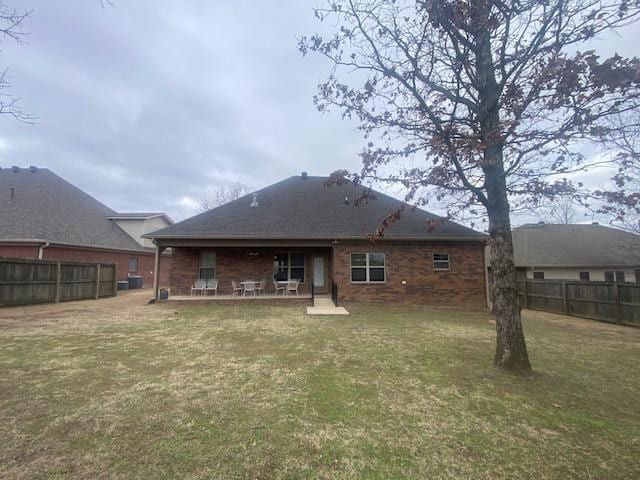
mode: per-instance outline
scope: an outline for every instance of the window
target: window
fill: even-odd
[[[131,273],[137,273],[138,269],[138,257],[131,257],[129,258],[128,267],[128,271]]]
[[[304,284],[305,278],[305,259],[304,254],[298,253],[285,252],[274,255],[274,279],[278,281],[284,281],[297,280]]]
[[[536,271],[538,272],[533,272],[533,279],[538,279],[538,280],[546,278],[544,276],[544,272]]]
[[[583,271],[579,272],[579,277],[580,281],[589,281],[590,279],[590,275],[588,271]]]
[[[450,259],[448,253],[433,253],[433,266],[434,270],[450,270]]]
[[[615,281],[618,283],[624,283],[625,281],[625,272],[623,271],[616,271],[615,274]]]
[[[199,265],[198,278],[204,280],[211,279],[215,279],[216,267],[216,256],[215,252],[203,251],[205,252],[201,252]]]
[[[385,260],[385,253],[379,252],[370,252],[366,253],[351,253],[351,282],[371,282],[373,283],[386,281]]]
[[[606,282],[613,283],[614,281],[614,272],[612,271],[605,271],[604,274],[604,281]]]

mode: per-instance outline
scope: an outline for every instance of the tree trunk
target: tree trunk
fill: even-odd
[[[490,199],[490,204],[488,208],[491,258],[493,310],[496,321],[497,344],[494,360],[494,366],[510,370],[525,372],[531,370],[521,321],[520,306],[517,290],[517,278],[513,255],[513,247],[509,215],[509,207],[505,186],[503,195],[498,199]],[[494,191],[498,193],[502,188],[497,187]]]
[[[494,364],[498,367],[515,371],[531,371],[521,322],[520,307],[517,291],[517,280],[513,254],[513,247],[510,223],[510,211],[504,167],[504,148],[500,120],[499,100],[501,93],[496,81],[489,31],[486,26],[490,20],[490,7],[485,3],[478,1],[476,6],[478,16],[475,22],[477,27],[474,33],[476,44],[476,69],[478,84],[478,115],[483,143],[483,151],[482,168],[485,175],[486,198],[485,205],[489,219],[489,226],[492,276],[493,312],[496,319],[497,343]]]

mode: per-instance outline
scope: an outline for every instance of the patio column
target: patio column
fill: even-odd
[[[161,254],[167,247],[162,247],[156,244],[155,256],[154,269],[153,296],[153,300],[157,301],[159,297],[159,290],[160,268],[160,262]]]

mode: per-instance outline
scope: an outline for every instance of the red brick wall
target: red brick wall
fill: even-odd
[[[232,294],[232,280],[241,281],[246,279],[267,280],[266,293],[274,294],[273,280],[273,256],[275,251],[284,251],[288,249],[256,248],[211,248],[216,254],[216,277],[219,281],[218,294]],[[199,259],[200,252],[204,249],[194,248],[174,248],[173,257],[169,282],[172,295],[183,295],[188,294],[198,275]],[[294,249],[290,251],[305,252],[305,282],[299,286],[299,293],[306,293],[310,291],[309,285],[312,280],[312,253],[320,251],[317,249]],[[323,253],[329,255],[329,249],[324,249]]]
[[[62,246],[51,245],[43,250],[43,260],[62,260],[84,262],[92,262],[115,263],[117,268],[117,274],[118,280],[126,280],[128,276],[129,258],[138,256],[138,272],[133,274],[143,276],[143,286],[152,288],[155,257],[153,253],[125,252],[109,250],[88,249]],[[0,246],[0,256],[19,258],[38,259],[38,247],[12,246]],[[161,258],[161,286],[168,285],[171,257],[165,254]]]
[[[171,295],[175,295],[188,294],[192,285],[197,275],[198,262],[200,249],[178,248],[172,248],[173,252],[171,266],[169,274],[169,286],[171,291]]]
[[[342,242],[334,248],[332,254],[330,249],[295,249],[305,253],[305,283],[300,286],[300,293],[307,293],[312,280],[312,257],[314,253],[329,253],[329,280],[333,279],[338,285],[339,300],[347,302],[399,302],[440,305],[485,305],[484,251],[482,245],[465,243],[443,243],[439,244],[423,243],[381,242],[375,245],[368,242]],[[267,279],[267,292],[272,294],[273,260],[274,248],[212,248],[216,253],[216,276],[220,283],[218,292],[222,294],[232,294],[231,280],[256,279]],[[352,284],[350,278],[350,253],[358,251],[382,251],[386,253],[387,281],[383,284]],[[187,295],[198,275],[200,249],[175,248],[169,282],[173,295]],[[432,264],[432,253],[449,253],[453,270],[446,272],[434,272]],[[402,286],[402,280],[406,280],[407,284]],[[250,251],[258,255],[249,255]]]
[[[484,249],[482,244],[460,243],[424,243],[380,242],[374,245],[367,242],[351,243],[342,242],[334,247],[333,264],[334,280],[338,287],[339,302],[399,302],[440,305],[485,305]],[[350,253],[365,251],[385,252],[386,261],[386,282],[382,284],[357,284],[351,282],[350,271]],[[432,253],[449,253],[452,269],[445,272],[433,270]],[[406,285],[401,284],[404,279]]]
[[[0,257],[15,258],[37,259],[38,253],[38,246],[14,246],[0,245]]]

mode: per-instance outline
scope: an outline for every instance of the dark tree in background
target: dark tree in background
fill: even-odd
[[[575,222],[578,212],[577,213],[576,203],[571,196],[559,196],[553,200],[549,200],[534,210],[534,212],[540,215],[540,219],[546,223],[559,224],[571,224]]]
[[[0,0],[0,44],[8,39],[16,42],[21,45],[25,42],[27,34],[24,30],[24,25],[26,20],[32,11],[19,11],[7,6]],[[10,87],[8,76],[8,70],[5,66],[0,73],[0,115],[10,116],[20,121],[31,123],[34,121],[34,117],[26,113],[20,108],[19,99],[6,92]]]
[[[211,188],[207,194],[197,200],[199,209],[203,211],[207,211],[237,199],[249,193],[250,191],[248,186],[240,182],[234,182],[227,185],[224,185]]]
[[[7,39],[14,41],[20,45],[25,44],[28,34],[24,29],[26,21],[33,12],[32,10],[18,10],[9,6],[2,0],[0,0],[0,45]],[[19,103],[20,99],[7,92],[11,86],[9,81],[8,68],[4,67],[0,72],[0,115],[8,116],[25,123],[32,124],[36,121],[36,117],[22,110]],[[115,6],[113,0],[98,0],[99,5],[104,8],[107,6]]]
[[[612,179],[612,184],[610,188],[604,188],[595,192],[593,196],[598,203],[597,213],[604,214],[610,218],[612,224],[634,233],[640,234],[640,109],[613,116],[609,120],[609,126],[613,134],[606,139],[606,144],[612,153],[612,163],[618,168]]]
[[[530,367],[520,316],[510,224],[510,210],[516,206],[537,204],[542,198],[580,195],[582,185],[571,183],[570,174],[586,169],[590,161],[578,152],[580,142],[601,142],[610,135],[607,118],[635,109],[640,91],[640,61],[616,56],[602,60],[593,50],[581,50],[591,39],[637,20],[640,2],[577,0],[549,1],[454,1],[329,0],[315,15],[335,32],[328,37],[316,34],[299,39],[301,53],[313,52],[329,58],[334,66],[328,79],[320,85],[315,101],[320,111],[336,106],[346,117],[358,119],[368,144],[361,154],[363,167],[359,173],[336,172],[336,177],[348,175],[355,181],[400,183],[407,189],[406,202],[421,205],[433,197],[446,205],[451,216],[477,210],[486,212],[491,253],[493,309],[496,318],[497,344],[494,365],[516,371],[529,371]]]

